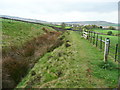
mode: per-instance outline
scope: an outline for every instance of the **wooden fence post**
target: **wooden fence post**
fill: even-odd
[[[90,31],[88,31],[88,40],[90,40]]]
[[[83,29],[81,29],[81,36],[83,33]]]
[[[91,33],[91,41],[92,43],[92,38],[93,38],[92,34],[92,30]]]
[[[81,36],[83,36],[84,32],[84,30],[82,30],[82,32]]]
[[[94,31],[93,42],[93,46],[95,43],[95,33]]]
[[[109,50],[108,48],[108,53],[109,55],[110,47],[110,38],[109,41],[109,48],[108,46]]]
[[[100,38],[100,49],[102,49],[102,35]]]
[[[91,36],[91,30],[90,33],[90,44],[91,42],[91,38],[92,34]]]
[[[118,44],[116,44],[115,56],[115,63],[117,59],[117,58],[118,46]]]
[[[98,35],[97,33],[96,42],[96,48],[98,44]]]
[[[105,39],[105,43],[104,56],[104,62],[107,62],[108,53],[109,45],[109,38],[107,38]]]

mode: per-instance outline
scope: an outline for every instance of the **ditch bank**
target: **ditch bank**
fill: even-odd
[[[26,76],[29,70],[31,70],[35,64],[36,62],[37,64],[38,59],[42,57],[46,52],[50,52],[61,45],[62,45],[63,41],[63,37],[61,32],[54,31],[50,31],[45,28],[43,28],[43,29],[45,33],[45,34],[42,35],[34,38],[29,41],[26,42],[22,47],[18,47],[12,46],[10,47],[9,51],[5,52],[3,50],[2,61],[3,59],[2,66],[2,70],[3,68],[2,74],[3,78],[2,76],[2,87],[5,88],[15,88],[18,83],[22,80],[22,78]]]
[[[23,78],[21,82],[17,85],[16,89],[21,88],[45,88],[49,83],[53,83],[53,82],[55,83],[58,79],[63,78],[67,78],[66,75],[67,74],[68,76],[69,72],[68,74],[70,62],[73,61],[74,56],[75,52],[70,49],[72,49],[72,45],[70,40],[69,39],[71,38],[68,38],[69,32],[66,31],[62,36],[63,40],[63,44],[57,48],[56,48],[51,52],[44,53],[46,54],[41,58],[38,61],[25,77]]]

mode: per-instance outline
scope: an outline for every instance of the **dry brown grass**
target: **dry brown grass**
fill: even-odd
[[[28,44],[30,45],[26,45],[23,49],[23,56],[26,57],[34,55],[35,50],[35,46],[32,44]]]
[[[62,40],[61,41],[58,37],[62,34],[60,32],[52,31],[49,32],[49,30],[45,28],[42,29],[47,33],[40,36],[36,37],[31,40],[27,42],[21,47],[16,47],[12,46],[9,50],[10,51],[5,52],[3,56],[4,56],[3,59],[3,70],[5,71],[4,74],[6,75],[10,75],[8,76],[12,79],[10,80],[8,80],[10,81],[5,83],[8,84],[11,80],[11,82],[13,81],[15,82],[15,86],[27,73],[28,68],[29,69],[30,64],[34,65],[37,61],[34,59],[36,59],[43,55],[48,51],[49,52],[53,50],[55,48],[59,46],[63,43]],[[4,77],[3,80],[3,82],[8,78]],[[29,61],[26,61],[27,60]]]
[[[46,33],[50,32],[49,31],[47,28],[43,27],[42,30]]]
[[[28,62],[23,60],[20,60],[20,61],[13,59],[15,58],[10,57],[6,57],[3,62],[3,70],[7,72],[4,72],[9,75],[10,75],[10,77],[14,80],[16,84],[20,81],[22,77],[24,77],[28,68]]]

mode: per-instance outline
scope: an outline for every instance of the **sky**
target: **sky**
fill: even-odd
[[[19,17],[35,19],[51,22],[62,22],[79,21],[105,21],[117,23],[118,21],[118,1],[120,0],[0,0],[0,15],[4,15],[15,16]]]

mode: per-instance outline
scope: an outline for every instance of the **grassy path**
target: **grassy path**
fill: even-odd
[[[70,41],[69,43],[71,46],[66,48],[64,43],[61,47],[60,47],[56,49],[52,52],[48,53],[42,58],[39,61],[26,77],[23,80],[18,86],[18,88],[26,87],[39,88],[81,88],[100,88],[117,87],[118,73],[118,71],[119,70],[115,69],[117,65],[110,60],[109,59],[109,63],[107,65],[106,69],[102,69],[104,68],[103,59],[103,53],[101,52],[90,44],[88,41],[82,38],[81,38],[79,34],[75,32],[70,32],[66,39]],[[33,75],[35,76],[31,75],[33,71],[37,74]],[[37,79],[35,78],[38,77]]]
[[[83,74],[82,76],[88,80],[88,82],[86,82],[86,86],[89,87],[115,87],[115,80],[117,84],[118,76],[118,70],[114,70],[114,69],[116,66],[116,64],[112,62],[113,61],[109,59],[109,61],[108,68],[106,70],[102,68],[101,69],[101,65],[105,66],[103,64],[103,52],[101,52],[90,44],[87,40],[86,42],[84,38],[83,40],[79,35],[80,34],[76,34],[76,32],[72,32],[71,37],[71,39],[74,44],[73,48],[79,53],[74,57],[76,57],[76,61],[74,65],[77,65],[78,64],[77,61],[79,62],[79,69],[80,67],[79,71]],[[113,69],[109,69],[110,66]]]

